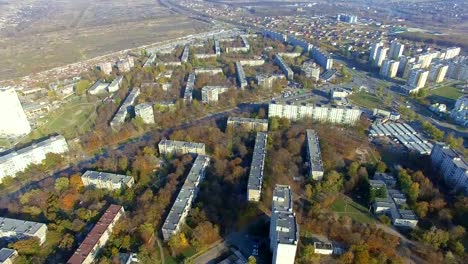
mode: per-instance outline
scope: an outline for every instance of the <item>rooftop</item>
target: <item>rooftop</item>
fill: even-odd
[[[276,213],[276,217],[277,215],[276,225],[277,239],[278,243],[285,244],[297,244],[298,238],[298,230],[295,217],[293,213],[287,212],[280,212]]]
[[[307,141],[307,147],[309,156],[309,160],[312,172],[313,171],[322,171],[323,173],[323,167],[320,148],[319,141],[317,134],[314,130],[308,129],[307,131],[306,129]]]
[[[267,133],[257,132],[252,160],[248,182],[248,189],[256,190],[260,190],[262,185],[263,177],[263,170],[265,154],[266,154]]]
[[[268,124],[268,119],[256,119],[252,118],[236,117],[228,117],[228,123],[231,122],[248,123],[257,123]]]
[[[123,183],[126,184],[132,180],[131,176],[116,174],[111,173],[94,171],[88,170],[80,177],[85,178],[87,178],[110,182],[113,184]]]
[[[292,211],[293,204],[292,203],[292,193],[289,185],[276,185],[275,189],[273,191],[273,201],[272,210],[275,211]]]
[[[33,151],[34,149],[41,148],[45,148],[54,143],[58,141],[63,141],[66,145],[66,141],[65,138],[61,135],[57,135],[38,142],[26,147],[16,150],[13,149],[6,152],[1,156],[0,157],[0,163],[4,162],[15,156],[27,153]]]
[[[5,233],[14,232],[34,236],[42,227],[46,226],[45,224],[36,222],[21,220],[9,218],[0,217],[0,233]]]
[[[11,249],[7,248],[3,248],[1,249],[0,250],[0,263],[6,263],[6,260],[9,260],[12,256],[17,254],[16,250]]]

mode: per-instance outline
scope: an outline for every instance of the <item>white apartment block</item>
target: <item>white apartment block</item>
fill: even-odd
[[[87,90],[88,94],[95,95],[106,93],[108,90],[109,83],[104,82],[100,80],[98,80]]]
[[[113,93],[119,90],[121,82],[122,82],[123,78],[123,76],[117,76],[107,88],[107,89],[109,93]]]
[[[468,95],[467,97],[466,95],[459,98],[458,98],[452,111],[451,112],[451,116],[455,121],[457,123],[465,127],[468,127]]]
[[[46,154],[51,153],[61,154],[67,152],[68,152],[68,146],[64,136],[58,135],[39,142],[18,150],[12,150],[8,153],[0,157],[0,184],[4,177],[10,176],[14,177],[17,173],[22,171],[26,169],[29,165],[34,164],[39,164],[46,158]]]
[[[85,239],[67,262],[67,264],[89,264],[94,263],[100,251],[105,245],[109,239],[112,233],[113,229],[116,224],[125,214],[124,208],[119,205],[111,204],[93,228],[88,234]]]
[[[273,259],[272,263],[277,264],[294,264],[297,248],[299,236],[299,231],[295,216],[293,212],[293,199],[290,187],[286,185],[276,185],[273,192],[272,211],[270,223],[270,248],[273,253]]]
[[[380,70],[380,75],[383,77],[388,78],[392,78],[396,77],[397,71],[398,71],[399,61],[391,60],[384,60],[382,66]]]
[[[391,41],[389,55],[390,58],[395,60],[399,59],[400,56],[402,56],[404,49],[404,45],[400,43],[395,39],[396,40]]]
[[[432,64],[429,73],[429,80],[433,82],[438,83],[443,82],[446,76],[448,69],[448,65],[438,64]]]
[[[311,129],[306,130],[307,146],[307,158],[309,162],[309,176],[314,180],[320,180],[323,178],[324,172],[322,160],[321,155],[319,140],[316,132]]]
[[[457,56],[461,53],[461,48],[459,47],[451,47],[453,48],[449,48],[446,50],[444,59],[446,60],[451,59]]]
[[[110,62],[101,62],[103,63],[99,63],[98,66],[101,72],[102,71],[104,74],[109,75],[112,73],[112,63]]]
[[[176,234],[180,229],[186,218],[198,193],[200,184],[203,180],[205,176],[206,167],[208,166],[210,161],[209,157],[202,155],[198,155],[194,162],[194,163],[181,189],[178,194],[174,203],[172,206],[168,215],[166,218],[162,228],[162,232],[164,240],[168,241],[172,235]]]
[[[428,53],[422,54],[417,57],[417,63],[421,64],[421,68],[423,68],[424,69],[429,67],[433,59],[438,57],[439,55],[439,53],[437,52],[431,52],[433,53]]]
[[[256,202],[260,201],[262,188],[264,164],[266,153],[267,142],[268,134],[264,132],[257,132],[254,149],[250,170],[249,175],[247,189],[247,200]]]
[[[190,73],[187,80],[186,87],[185,87],[183,100],[187,102],[191,102],[193,98],[193,90],[195,83],[196,76],[195,73]]]
[[[409,93],[416,92],[425,86],[428,78],[429,72],[429,71],[422,69],[414,69],[410,71],[410,72],[407,83]]]
[[[205,155],[205,144],[192,142],[178,141],[164,139],[163,138],[158,145],[159,150],[160,154],[164,155],[171,154],[179,153],[180,154],[196,154]]]
[[[203,74],[209,74],[211,75],[222,74],[223,72],[222,68],[197,68],[199,69],[195,69],[194,72],[196,75]]]
[[[435,144],[431,153],[431,159],[433,166],[437,168],[443,174],[444,180],[447,185],[451,186],[455,189],[465,191],[463,192],[468,193],[468,164],[462,155],[461,155],[452,149],[448,146],[442,143]]]
[[[0,249],[0,263],[5,264],[13,264],[17,256],[18,258],[18,252],[15,250],[7,248],[4,248]]]
[[[294,78],[294,73],[287,63],[285,62],[281,56],[282,55],[277,54],[276,56],[275,54],[275,61],[276,63],[281,69],[288,79],[289,80],[293,80]]]
[[[135,114],[137,117],[141,117],[144,123],[147,124],[154,124],[155,122],[153,107],[154,106],[150,103],[143,103],[135,106]]]
[[[86,187],[91,186],[96,188],[112,190],[119,190],[123,188],[131,188],[135,183],[134,178],[130,176],[110,173],[87,170],[81,177],[84,186]]]
[[[185,46],[183,52],[181,56],[181,62],[183,63],[187,63],[188,61],[190,50],[189,46],[187,46],[189,45]]]
[[[266,132],[268,131],[268,119],[255,119],[251,118],[235,117],[229,117],[227,121],[227,125],[229,126],[236,127],[242,127],[251,130]]]
[[[228,91],[229,89],[228,87],[216,86],[205,86],[201,89],[202,99],[202,103],[207,104],[211,103],[216,102],[219,100],[219,95]]]
[[[296,120],[306,118],[310,118],[315,121],[322,122],[326,122],[340,124],[345,124],[352,125],[356,123],[360,118],[361,114],[361,110],[357,108],[340,106],[324,106],[312,105],[308,106],[296,105],[269,104],[269,108],[268,112],[269,118],[273,117],[286,118],[292,120]]]
[[[0,87],[0,110],[2,113],[2,122],[0,122],[0,137],[19,137],[31,133],[31,127],[15,90],[13,87]]]
[[[377,43],[373,43],[371,46],[369,57],[369,60],[373,65],[377,59],[377,56],[380,48],[383,47],[383,43],[379,42],[375,42]]]
[[[130,91],[130,92],[125,99],[115,114],[111,122],[110,121],[110,126],[114,129],[119,128],[117,127],[124,123],[126,118],[127,118],[129,111],[130,108],[132,107],[140,93],[140,89],[139,88],[135,88]]]
[[[26,239],[33,238],[37,238],[41,245],[46,241],[46,234],[48,230],[46,224],[9,218],[0,217],[0,238],[4,239],[11,242]]]

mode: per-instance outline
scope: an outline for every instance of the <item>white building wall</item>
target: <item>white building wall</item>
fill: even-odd
[[[274,251],[273,252],[273,264],[294,264],[295,262],[295,258],[296,254],[297,246],[296,244],[277,244]]]
[[[27,134],[31,132],[31,128],[28,120],[14,88],[10,87],[0,88],[0,110],[2,114],[2,119],[0,123],[0,136],[11,137],[18,137]]]

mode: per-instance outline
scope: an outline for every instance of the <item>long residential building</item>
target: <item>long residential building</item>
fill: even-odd
[[[191,102],[193,98],[193,90],[195,83],[196,76],[195,73],[190,73],[188,77],[186,86],[184,92],[184,101],[189,102]]]
[[[88,234],[85,239],[67,262],[67,264],[90,264],[94,262],[100,251],[105,245],[109,239],[112,233],[113,229],[117,222],[119,220],[126,214],[123,207],[119,205],[111,204],[93,228]]]
[[[28,120],[17,94],[13,87],[0,87],[0,109],[2,113],[2,122],[0,122],[0,136],[9,137],[17,137],[25,135],[31,132],[31,127]]]
[[[209,74],[211,75],[222,74],[223,72],[222,68],[198,68],[194,70],[194,72],[196,75],[203,74]]]
[[[62,154],[68,151],[68,145],[64,137],[60,135],[56,135],[47,139],[18,150],[11,150],[7,153],[1,156],[0,157],[0,184],[4,177],[10,176],[14,177],[17,173],[22,171],[32,164],[38,164],[42,162],[46,157],[48,153]]]
[[[266,154],[267,140],[268,134],[264,132],[257,132],[254,149],[250,170],[248,181],[247,190],[247,200],[256,202],[260,201],[261,193],[262,189],[264,164]]]
[[[118,76],[107,86],[107,90],[110,94],[111,93],[118,91],[122,82],[123,78],[123,76]]]
[[[47,228],[46,224],[35,222],[9,218],[0,217],[0,238],[12,242],[25,239],[33,238],[37,238],[42,245],[46,240]]]
[[[202,155],[198,155],[194,162],[193,166],[190,170],[186,179],[173,204],[167,217],[166,218],[162,228],[162,234],[165,241],[168,241],[172,235],[176,234],[180,229],[181,225],[184,223],[187,216],[198,193],[199,189],[199,185],[203,180],[205,176],[206,167],[208,166],[210,161],[209,157]]]
[[[134,104],[136,100],[140,93],[140,89],[138,88],[133,88],[127,96],[115,114],[111,122],[110,121],[110,126],[114,129],[118,128],[118,127],[124,123],[128,115],[131,108]]]
[[[92,186],[96,188],[114,190],[119,190],[125,187],[130,189],[134,184],[135,182],[132,176],[123,175],[111,173],[87,170],[81,177],[84,186]]]
[[[304,40],[296,38],[295,36],[291,35],[288,38],[289,42],[291,45],[301,47],[304,52],[308,52],[312,50],[313,46],[313,45]]]
[[[434,167],[438,169],[443,176],[445,183],[457,190],[462,190],[466,194],[468,194],[468,164],[462,155],[452,149],[448,146],[442,143],[436,143],[433,147],[431,154],[431,160]]]
[[[173,154],[177,153],[180,154],[196,154],[205,155],[205,144],[192,142],[178,141],[164,139],[163,138],[158,145],[159,151],[161,155]]]
[[[288,36],[284,34],[279,33],[272,31],[264,29],[262,31],[263,36],[277,41],[286,42],[288,41]]]
[[[219,100],[219,95],[228,91],[229,89],[228,87],[218,86],[204,86],[201,90],[202,98],[202,102],[203,104],[207,104],[211,103],[216,102]]]
[[[287,63],[285,62],[281,56],[282,55],[276,54],[275,57],[275,61],[276,63],[281,69],[288,79],[289,80],[293,80],[294,78],[294,73]]]
[[[15,259],[18,257],[18,252],[15,250],[7,248],[4,248],[0,249],[0,263],[3,264],[13,264]]]
[[[295,216],[293,212],[293,198],[290,186],[284,185],[276,185],[273,192],[272,211],[270,223],[270,248],[273,253],[273,259],[272,263],[277,264],[294,264],[297,248],[299,236],[299,231]]]
[[[324,173],[322,160],[319,141],[317,134],[313,129],[306,130],[307,142],[307,156],[309,163],[309,176],[314,180],[322,180]]]
[[[361,111],[357,108],[340,106],[327,106],[311,105],[307,106],[297,105],[273,104],[269,104],[269,108],[268,112],[269,118],[274,117],[285,118],[293,120],[296,120],[304,118],[310,118],[315,121],[332,123],[353,125],[359,120],[361,115]]]
[[[187,44],[184,48],[183,52],[181,56],[181,62],[183,63],[187,63],[188,61],[190,50],[190,49],[188,45]]]
[[[236,68],[237,80],[240,88],[243,89],[248,85],[246,78],[246,76],[242,65],[240,62],[236,62],[235,67],[236,65]]]
[[[242,127],[247,129],[252,130],[263,132],[267,132],[268,130],[268,120],[266,119],[242,118],[244,117],[229,117],[227,121],[227,125],[229,126],[236,127]]]

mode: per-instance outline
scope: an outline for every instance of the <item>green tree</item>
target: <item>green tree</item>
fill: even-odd
[[[73,243],[74,245],[75,240],[74,236],[68,233],[64,235],[59,244],[58,247],[62,249],[69,250],[73,248]]]
[[[47,200],[47,207],[44,213],[46,217],[49,221],[55,221],[57,217],[57,213],[59,209],[59,197],[55,193],[51,193]]]
[[[17,250],[19,254],[24,255],[35,255],[39,252],[40,248],[40,244],[38,239],[36,238],[29,238],[31,239],[20,240],[16,242],[12,243],[8,245],[10,249],[11,248]]]
[[[376,172],[383,173],[386,171],[387,167],[385,163],[381,161],[379,161],[376,165]]]
[[[254,256],[250,256],[248,259],[248,262],[246,263],[251,264],[256,264],[257,262],[255,257]]]
[[[82,95],[86,93],[87,91],[91,86],[91,82],[88,80],[80,80],[75,86],[75,91],[77,95]]]
[[[271,120],[270,121],[269,128],[271,131],[275,131],[279,129],[279,121],[277,117],[273,117],[269,119]]]
[[[65,177],[59,177],[61,178],[57,178],[55,182],[55,186],[54,186],[57,191],[62,192],[64,190],[68,189],[69,185],[69,179]]]
[[[441,248],[446,246],[448,241],[449,241],[449,233],[443,230],[435,228],[430,229],[432,230],[424,231],[421,237],[421,240],[425,243],[433,246],[436,248]]]

